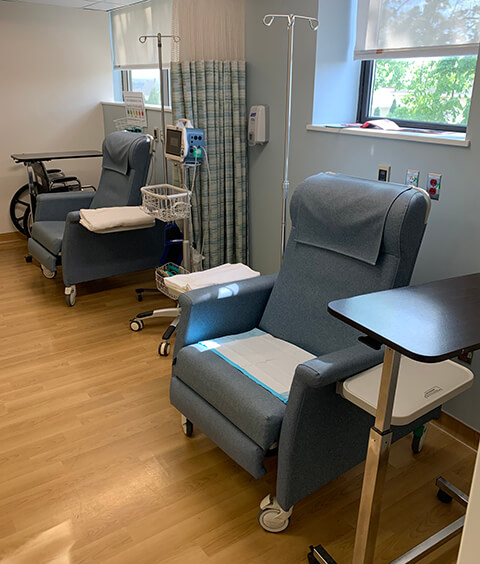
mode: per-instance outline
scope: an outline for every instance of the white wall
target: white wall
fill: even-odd
[[[16,165],[10,157],[12,153],[92,149],[100,149],[104,135],[103,118],[100,100],[112,100],[112,71],[108,14],[101,12],[4,1],[0,1],[0,45],[1,93],[0,180],[0,233],[15,231],[9,217],[8,207],[13,193],[26,182],[26,168],[22,165]],[[84,184],[98,184],[101,159],[81,159],[51,163],[79,177]]]
[[[270,104],[271,140],[265,147],[252,147],[249,152],[249,218],[251,267],[266,274],[278,270],[280,252],[281,193],[283,144],[283,127],[285,111],[286,37],[285,25],[277,21],[270,29],[263,26],[262,19],[265,13],[298,13],[311,16],[319,13],[320,27],[317,35],[310,32],[307,25],[297,25],[295,32],[295,63],[293,83],[293,111],[290,168],[291,192],[305,178],[318,172],[329,170],[367,178],[375,178],[378,164],[391,164],[393,182],[404,182],[406,168],[421,170],[420,183],[425,186],[426,172],[443,173],[442,189],[439,201],[432,202],[432,210],[413,276],[412,283],[421,283],[480,271],[480,255],[477,249],[480,244],[480,90],[478,79],[472,100],[468,130],[471,146],[467,148],[316,132],[306,130],[306,125],[312,122],[316,60],[316,53],[321,53],[320,68],[323,76],[317,78],[317,114],[338,121],[336,103],[345,104],[346,96],[333,96],[329,90],[337,86],[330,81],[335,64],[346,59],[345,47],[350,29],[352,0],[338,0],[334,3],[327,0],[248,0],[246,6],[247,104]],[[480,431],[480,351],[476,351],[473,366],[476,377],[472,388],[448,403],[445,410]],[[339,75],[343,85],[348,81]]]

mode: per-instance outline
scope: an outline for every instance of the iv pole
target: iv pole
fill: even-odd
[[[287,64],[286,101],[285,129],[284,140],[284,158],[283,173],[282,192],[283,196],[282,207],[281,249],[281,261],[283,259],[286,243],[287,211],[287,205],[289,185],[288,175],[289,165],[290,142],[292,95],[293,52],[294,44],[294,28],[296,19],[301,19],[308,20],[311,30],[316,31],[319,26],[319,22],[317,18],[291,14],[268,14],[262,19],[265,26],[270,27],[276,18],[287,18],[288,41]]]
[[[180,37],[175,35],[163,35],[160,32],[156,35],[145,35],[139,37],[139,42],[143,44],[147,41],[148,38],[157,38],[158,60],[160,76],[160,86],[161,108],[161,113],[162,127],[160,135],[160,139],[162,146],[164,162],[163,163],[163,174],[164,184],[168,184],[168,169],[167,167],[168,161],[165,155],[165,146],[164,148],[166,127],[165,120],[164,91],[163,65],[162,50],[162,38],[171,38],[176,43],[180,42]]]

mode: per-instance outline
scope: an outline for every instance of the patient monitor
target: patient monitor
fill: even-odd
[[[189,164],[198,163],[203,160],[205,145],[205,139],[203,129],[193,128],[191,120],[183,119],[179,119],[175,125],[169,125],[166,127],[165,146],[165,155],[168,159]]]

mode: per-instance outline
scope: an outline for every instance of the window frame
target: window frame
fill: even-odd
[[[357,123],[364,123],[371,120],[382,119],[377,116],[368,115],[372,96],[375,65],[376,60],[362,60],[360,73],[358,102],[357,111]],[[428,130],[457,132],[466,133],[467,126],[460,125],[444,124],[433,122],[425,122],[409,120],[405,120],[394,118],[385,118],[394,122],[400,127],[404,128]]]
[[[164,104],[165,107],[170,108],[172,96],[171,95],[171,90],[170,67],[161,69],[164,74],[164,90],[167,95]],[[132,91],[132,69],[120,69],[121,77],[121,83],[122,91]],[[161,108],[161,102],[158,104],[146,104],[156,107]],[[153,66],[148,68],[159,70],[157,66]]]

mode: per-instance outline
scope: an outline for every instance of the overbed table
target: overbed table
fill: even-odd
[[[391,420],[401,355],[426,363],[434,363],[456,357],[461,353],[480,349],[480,273],[414,286],[410,286],[334,301],[329,304],[328,311],[334,316],[364,333],[371,345],[386,345],[377,406],[375,424],[370,433],[353,555],[353,564],[372,564],[374,560],[375,543],[379,522],[382,494],[385,481],[391,438]],[[456,534],[461,532],[464,517],[394,561],[398,563],[415,562]],[[309,555],[309,561],[332,564],[336,562],[319,544]],[[446,488],[447,493],[465,505],[469,499],[458,490]]]
[[[28,184],[19,188],[13,197],[10,207],[10,214],[13,222],[17,229],[26,235],[28,235],[35,211],[36,205],[37,190],[35,186],[35,177],[34,168],[41,166],[38,163],[48,162],[54,160],[93,158],[102,157],[102,151],[94,150],[73,150],[71,151],[35,153],[20,153],[12,154],[11,157],[18,165],[20,163],[25,165],[27,169]],[[65,176],[58,168],[47,172],[57,173],[56,175],[46,176],[45,183],[51,182],[66,186],[65,182],[76,183],[76,188],[81,189],[80,181],[76,177],[70,176]],[[29,202],[23,200],[26,194],[26,188],[28,188]],[[41,176],[45,177],[45,169],[42,165],[41,171]],[[17,217],[17,205],[20,209],[21,215]],[[23,220],[23,228],[21,223]]]

